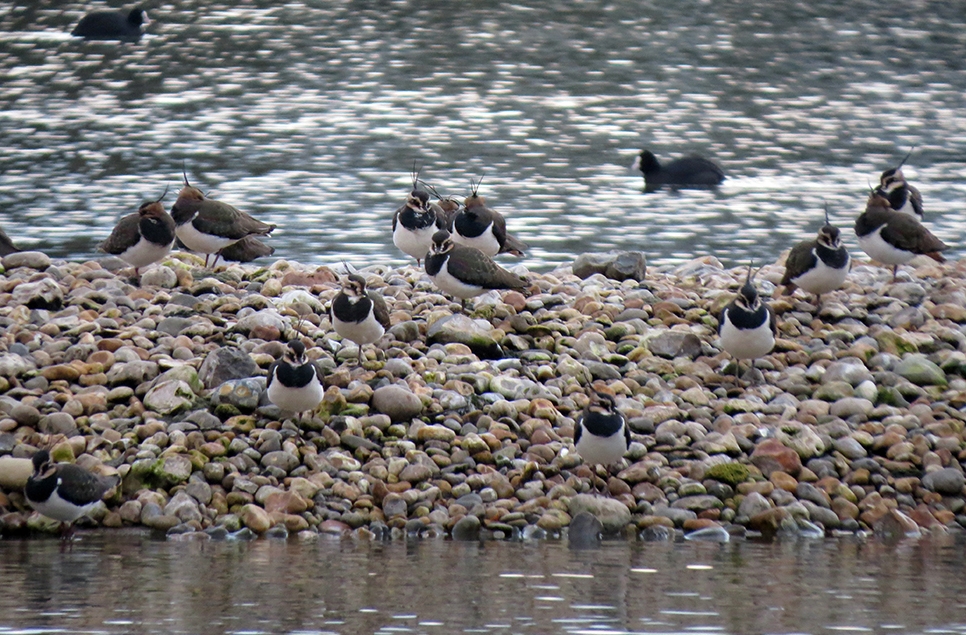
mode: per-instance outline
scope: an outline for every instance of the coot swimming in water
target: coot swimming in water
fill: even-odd
[[[71,34],[77,36],[92,39],[138,39],[143,34],[142,27],[150,22],[146,12],[137,6],[126,12],[120,10],[92,12],[82,18]]]
[[[642,171],[645,181],[644,192],[653,192],[664,186],[674,189],[712,189],[719,185],[724,179],[724,173],[718,165],[711,161],[698,156],[688,156],[676,159],[662,166],[653,153],[648,150],[642,150],[636,159],[633,167]]]

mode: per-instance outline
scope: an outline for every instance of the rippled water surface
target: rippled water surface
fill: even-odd
[[[137,533],[87,532],[66,552],[56,540],[0,541],[0,634],[81,633],[345,633],[517,633],[590,635],[712,633],[966,633],[966,599],[963,595],[964,544],[950,536],[890,545],[851,538],[764,544],[738,540],[727,544],[607,542],[600,548],[569,550],[566,542],[508,543],[400,542],[371,544],[322,539],[318,542],[260,540],[252,543],[178,543],[153,540]]]
[[[183,163],[195,185],[279,227],[271,239],[277,256],[321,264],[346,258],[358,264],[407,262],[390,241],[390,217],[408,192],[411,166],[418,161],[424,178],[446,193],[464,195],[472,179],[485,175],[480,194],[508,217],[509,228],[534,248],[524,263],[539,270],[570,261],[575,253],[614,247],[644,250],[652,264],[670,264],[711,253],[727,264],[774,258],[797,241],[815,234],[826,201],[837,224],[847,229],[864,206],[868,183],[916,146],[904,172],[923,193],[929,226],[961,257],[966,233],[966,110],[966,15],[961,4],[822,0],[772,3],[716,2],[354,2],[166,2],[150,3],[149,35],[137,43],[85,42],[66,35],[89,5],[74,2],[6,4],[0,19],[0,224],[20,245],[75,259],[91,257],[118,217],[179,183]],[[666,158],[697,151],[718,161],[730,176],[720,192],[641,193],[642,178],[628,167],[644,145]]]

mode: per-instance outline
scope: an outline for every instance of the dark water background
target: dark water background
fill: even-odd
[[[735,541],[726,544],[605,542],[601,548],[574,550],[561,541],[461,543],[440,540],[374,543],[322,539],[316,542],[262,540],[252,543],[181,543],[152,540],[145,534],[108,531],[82,534],[80,541],[64,552],[56,540],[0,540],[0,634],[82,633],[389,634],[513,633],[595,635],[720,633],[725,634],[915,633],[966,634],[966,599],[962,577],[966,561],[962,537],[942,536],[893,544],[853,538],[767,543]]]
[[[184,162],[193,184],[279,227],[271,241],[277,256],[309,263],[400,264],[408,261],[390,242],[390,214],[404,200],[414,160],[422,166],[422,176],[446,193],[465,195],[471,181],[485,174],[481,194],[508,217],[510,229],[534,247],[525,264],[544,270],[591,249],[643,249],[652,264],[676,264],[698,255],[715,254],[727,265],[773,259],[797,241],[815,235],[825,201],[856,251],[850,224],[864,206],[868,184],[916,146],[904,172],[923,191],[928,224],[961,258],[966,234],[966,12],[961,2],[707,2],[421,2],[417,1],[229,2],[149,2],[149,35],[138,43],[84,42],[66,35],[87,9],[105,5],[64,2],[0,3],[0,225],[22,246],[77,260],[91,257],[118,217],[170,187],[176,190]],[[642,178],[628,166],[645,145],[663,159],[695,151],[719,161],[730,177],[719,193],[641,194]]]

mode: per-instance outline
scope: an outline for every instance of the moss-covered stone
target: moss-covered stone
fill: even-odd
[[[733,462],[713,465],[705,473],[705,477],[711,479],[726,483],[734,487],[738,484],[746,480],[750,477],[750,470],[743,464]]]

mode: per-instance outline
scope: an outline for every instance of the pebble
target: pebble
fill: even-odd
[[[829,531],[876,531],[880,536],[944,530],[966,518],[962,468],[966,396],[966,357],[958,349],[966,314],[951,298],[966,287],[963,263],[947,264],[944,285],[890,282],[890,272],[857,264],[864,284],[852,283],[827,298],[819,316],[796,297],[773,300],[783,331],[776,351],[757,363],[764,382],[740,386],[721,374],[728,359],[716,346],[717,315],[744,276],[709,258],[649,272],[645,289],[643,259],[630,255],[580,279],[570,267],[532,276],[532,293],[486,294],[467,315],[408,270],[367,270],[374,287],[387,290],[395,323],[363,368],[333,334],[324,307],[338,290],[328,269],[302,274],[293,262],[258,270],[233,264],[216,272],[151,266],[137,289],[107,269],[26,256],[0,276],[0,405],[0,499],[11,503],[0,530],[50,529],[14,495],[34,450],[65,434],[56,455],[91,468],[110,462],[124,478],[123,493],[92,514],[105,527],[144,525],[180,540],[333,535],[361,538],[450,535],[459,540],[560,537],[593,545],[600,534],[671,540],[683,529],[688,540],[727,540],[746,531],[817,538]],[[600,480],[571,449],[574,429],[594,380],[615,394],[635,436],[631,448],[605,481],[610,498],[591,493]],[[325,370],[325,400],[311,419],[287,419],[264,399],[266,367],[281,354],[296,315],[309,357]],[[762,280],[781,277],[779,266],[762,270]],[[619,275],[608,267],[619,261],[630,265]]]

